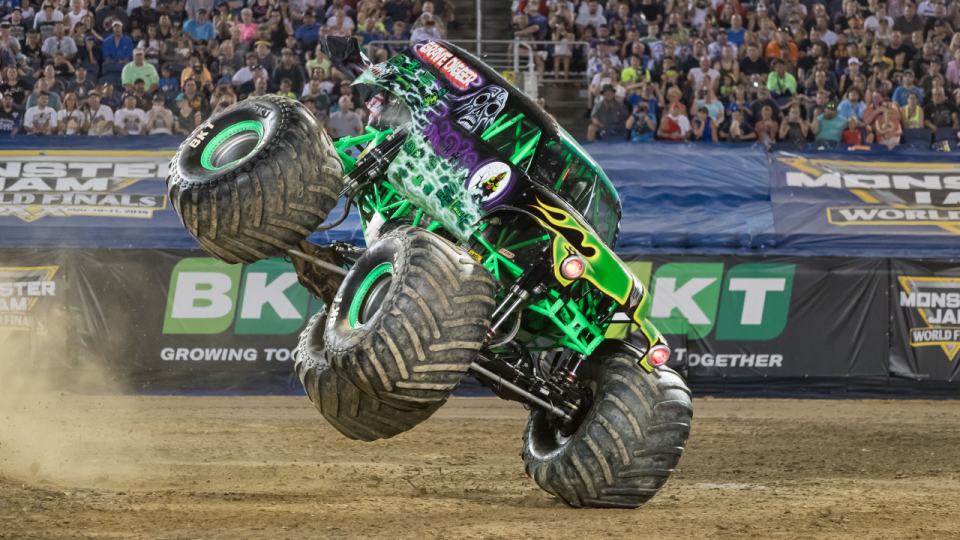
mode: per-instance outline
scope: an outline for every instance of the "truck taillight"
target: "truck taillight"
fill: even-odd
[[[651,363],[655,366],[659,366],[664,364],[668,361],[670,356],[670,352],[668,348],[662,345],[656,347],[650,352],[649,356]]]

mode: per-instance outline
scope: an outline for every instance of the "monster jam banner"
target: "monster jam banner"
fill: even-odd
[[[629,257],[627,263],[652,293],[651,319],[674,349],[673,361],[689,368],[690,379],[722,377],[882,377],[887,375],[887,261],[883,259],[798,258],[794,257],[646,257]],[[621,337],[627,333],[626,325],[619,325],[607,335]]]
[[[891,340],[891,371],[904,376],[927,379],[952,381],[960,379],[960,264],[953,262],[941,262],[910,260],[894,260],[891,267],[890,294],[890,307],[894,329]]]
[[[849,256],[880,247],[887,252],[899,250],[906,256],[919,247],[931,250],[943,250],[942,255],[957,254],[960,250],[960,163],[951,154],[923,154],[872,152],[824,153],[799,155],[776,151],[770,158],[771,199],[779,249],[802,250],[821,253],[845,250]]]

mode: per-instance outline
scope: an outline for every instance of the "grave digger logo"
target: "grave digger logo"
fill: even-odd
[[[164,179],[167,174],[167,165],[173,152],[112,152],[108,154],[99,152],[57,152],[20,151],[16,152],[0,152],[0,217],[11,216],[30,222],[47,216],[58,217],[83,216],[106,217],[151,218],[154,211],[166,207],[166,195],[158,194],[129,192],[125,189],[146,178]]]
[[[937,227],[949,233],[960,234],[960,163],[867,162],[797,158],[776,158],[793,169],[785,172],[787,188],[831,188],[848,192],[859,203],[827,207],[827,219],[833,225],[884,226],[888,225]]]
[[[58,292],[53,278],[59,268],[58,266],[47,266],[43,267],[0,267],[0,338],[7,332],[19,330],[45,330],[45,319],[36,317],[33,312],[42,298],[56,296]]]
[[[960,278],[914,277],[898,276],[901,288],[899,302],[901,308],[908,310],[907,320],[910,324],[910,342],[912,347],[937,346],[941,347],[948,359],[952,362],[960,352]]]

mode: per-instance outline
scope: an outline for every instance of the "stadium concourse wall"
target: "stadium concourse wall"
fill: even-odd
[[[788,152],[727,145],[589,145],[588,149],[618,188],[625,210],[617,251],[653,295],[651,316],[676,351],[671,362],[700,394],[751,396],[866,397],[952,397],[960,395],[960,165],[950,153],[807,148]],[[302,393],[291,367],[299,333],[322,304],[298,285],[291,264],[279,259],[242,266],[225,265],[207,257],[182,227],[167,198],[163,177],[180,140],[154,137],[139,139],[13,139],[0,144],[0,353],[17,361],[0,365],[50,374],[63,389],[87,392],[84,373],[109,373],[123,391],[143,393],[250,394]],[[353,214],[342,226],[311,240],[363,242],[359,223]],[[617,323],[607,335],[636,341],[633,327]]]

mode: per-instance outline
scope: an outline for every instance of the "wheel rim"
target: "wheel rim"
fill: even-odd
[[[201,156],[201,165],[205,168],[212,171],[223,169],[240,161],[255,152],[263,142],[263,126],[257,121],[244,121],[233,125],[223,131],[216,136],[206,145]]]
[[[379,310],[392,282],[393,265],[389,263],[382,263],[373,269],[364,279],[352,300],[348,315],[348,321],[352,328],[359,328],[365,325]]]

